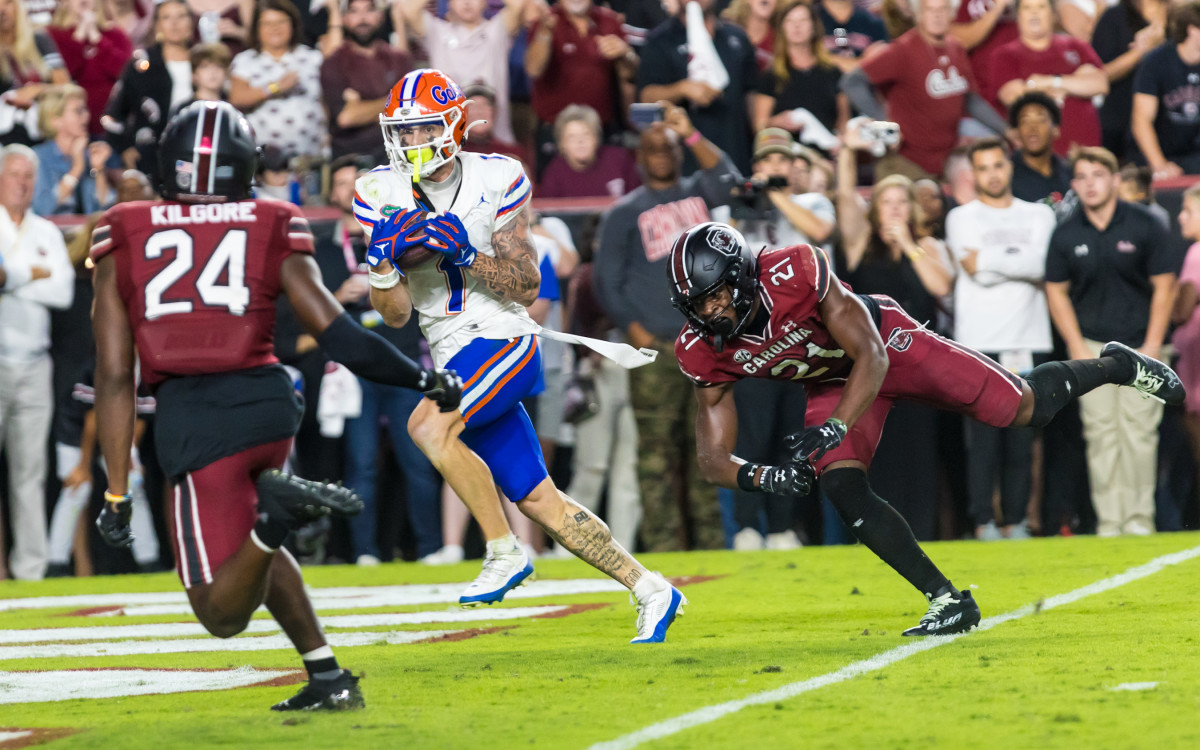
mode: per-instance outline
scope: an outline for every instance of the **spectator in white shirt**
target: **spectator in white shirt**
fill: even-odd
[[[987,355],[1020,376],[1048,359],[1052,347],[1049,316],[1042,284],[1049,241],[1055,227],[1054,211],[1047,205],[1019,200],[1012,196],[1012,163],[1002,140],[991,138],[977,141],[968,151],[978,198],[950,211],[946,220],[946,240],[960,270],[954,288],[954,339]],[[1001,430],[967,419],[964,428],[966,440],[969,513],[979,539],[1028,538],[1026,511],[1032,488],[1032,455],[1034,436],[1033,428]],[[996,522],[991,500],[998,482],[1003,516],[999,527]]]
[[[10,506],[14,541],[9,569],[16,579],[41,580],[46,568],[46,539],[45,482],[47,470],[47,443],[53,410],[50,346],[50,309],[65,309],[73,302],[74,272],[61,233],[53,224],[31,212],[38,165],[37,155],[26,146],[13,144],[0,149],[0,365],[0,433],[8,465]]]

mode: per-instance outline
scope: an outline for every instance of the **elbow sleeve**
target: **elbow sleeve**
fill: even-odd
[[[416,389],[420,389],[424,383],[425,373],[419,366],[380,336],[359,326],[348,314],[342,313],[318,336],[318,343],[329,358],[345,366],[355,374],[378,383]]]

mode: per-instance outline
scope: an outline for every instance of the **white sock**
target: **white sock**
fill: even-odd
[[[648,571],[635,585],[632,590],[635,597],[638,601],[642,601],[649,596],[664,589],[668,588],[670,584],[658,573]]]
[[[510,532],[508,535],[494,540],[488,541],[486,545],[489,554],[496,555],[510,554],[519,551],[521,548],[520,543],[516,536]]]

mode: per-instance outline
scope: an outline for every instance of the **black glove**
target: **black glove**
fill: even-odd
[[[457,409],[461,400],[463,387],[462,379],[452,370],[425,370],[418,386],[423,395],[438,404],[442,412],[450,412]]]
[[[111,546],[125,549],[132,547],[134,536],[130,524],[132,513],[132,503],[130,499],[119,502],[105,501],[101,512],[96,521],[96,525],[103,540]]]
[[[793,454],[794,461],[815,462],[827,452],[836,448],[841,444],[847,433],[847,427],[843,421],[831,417],[820,426],[809,427],[799,432],[786,437],[784,443],[787,450]]]
[[[762,492],[798,498],[807,496],[811,490],[815,477],[815,473],[810,463],[804,462],[790,461],[777,466],[764,466],[759,481],[759,487]]]

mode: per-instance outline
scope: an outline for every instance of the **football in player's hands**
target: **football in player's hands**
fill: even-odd
[[[406,262],[405,256],[422,250],[427,237],[426,233],[427,215],[419,209],[413,209],[406,211],[398,210],[380,222],[372,232],[371,244],[368,248],[366,258],[369,265],[376,266],[385,259],[402,268],[411,267],[417,259],[413,258]]]

